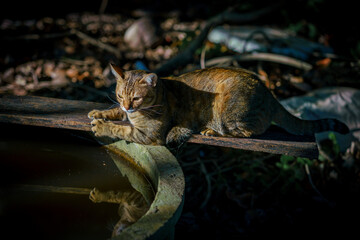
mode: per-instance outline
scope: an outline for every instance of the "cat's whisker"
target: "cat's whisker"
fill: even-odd
[[[142,111],[142,113],[148,117],[151,117],[151,114],[145,111]],[[141,111],[141,110],[140,109],[140,111]]]
[[[147,114],[149,117],[151,114],[151,113],[160,115],[163,113],[154,110],[152,109],[146,108],[143,108],[139,109],[139,111],[143,111],[142,112]]]
[[[108,224],[106,226],[107,229],[111,231],[113,231],[116,225],[116,223],[110,222],[108,222]]]
[[[150,108],[164,106],[161,104],[155,104],[157,105],[152,105],[145,108]]]
[[[106,111],[95,111],[90,116],[96,114],[107,119],[127,119],[133,124],[129,125],[106,124],[106,126],[96,126],[93,131],[99,136],[106,136],[120,138],[127,141],[145,144],[157,144],[173,143],[180,144],[190,137],[193,132],[203,128],[204,135],[223,135],[231,137],[250,137],[263,134],[272,123],[274,123],[290,133],[297,135],[314,135],[314,133],[331,130],[346,134],[350,131],[344,123],[334,119],[308,120],[304,121],[287,112],[255,74],[247,70],[234,68],[212,68],[191,72],[175,77],[159,79],[156,74],[137,70],[124,72],[117,66],[111,64],[111,70],[117,79],[117,86],[115,96],[111,94],[107,96],[117,107]],[[137,111],[141,114],[132,114]]]
[[[119,104],[116,100],[112,99],[108,94],[107,97],[110,101],[111,101],[116,104]]]
[[[138,109],[140,110],[144,110],[156,107],[159,107],[163,105],[153,105],[151,106],[145,107]]]
[[[115,103],[108,108],[107,109],[107,110],[111,109],[120,105],[119,103]]]
[[[140,108],[137,110],[141,111],[148,116],[151,117],[152,113],[153,114],[161,115],[163,113],[161,112],[156,111],[153,109],[151,108],[160,107],[163,105],[157,104],[157,105],[153,105],[145,107]]]

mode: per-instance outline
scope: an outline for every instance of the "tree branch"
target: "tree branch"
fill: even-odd
[[[172,72],[174,69],[184,65],[192,61],[194,52],[202,45],[211,29],[219,25],[226,23],[235,23],[239,24],[248,22],[253,21],[261,17],[270,13],[279,8],[283,4],[279,3],[256,11],[241,14],[232,12],[232,8],[225,11],[208,20],[201,32],[195,40],[183,51],[155,70],[154,72],[160,75],[166,75]]]

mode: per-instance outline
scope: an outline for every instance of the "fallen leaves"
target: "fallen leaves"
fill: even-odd
[[[48,17],[37,20],[14,21],[9,19],[3,20],[0,24],[0,29],[4,34],[0,40],[6,45],[10,46],[9,51],[2,49],[0,59],[2,64],[0,76],[0,94],[10,94],[21,95],[32,94],[39,90],[52,89],[62,90],[61,89],[72,84],[85,84],[96,89],[111,86],[114,82],[112,78],[104,77],[109,75],[108,64],[113,61],[127,70],[134,69],[138,60],[146,59],[144,63],[150,69],[154,69],[161,63],[173,57],[178,51],[179,42],[187,35],[178,29],[188,30],[197,26],[197,22],[190,24],[184,24],[172,17],[170,22],[166,20],[167,24],[156,25],[146,17],[138,20],[124,17],[118,14],[105,14],[101,15],[85,13],[83,14],[70,14],[64,18],[52,18]]]
[[[25,95],[29,92],[32,92],[44,88],[60,88],[66,85],[67,83],[64,65],[58,65],[56,66],[54,62],[50,61],[45,63],[43,60],[37,60],[20,65],[14,68],[10,68],[6,70],[3,74],[0,74],[0,94],[9,93],[16,95]]]
[[[63,59],[59,61],[45,60],[38,60],[25,63],[13,68],[7,69],[4,73],[0,73],[0,94],[4,94],[25,95],[40,90],[47,89],[54,90],[63,88],[71,83],[84,82],[89,81],[94,82],[95,88],[108,87],[114,82],[104,77],[104,71],[99,61],[92,57],[88,57],[83,60]]]
[[[19,47],[20,52],[25,48],[23,59],[19,59],[13,52],[5,52],[4,57],[0,57],[0,62],[4,62],[2,72],[0,76],[0,93],[9,93],[19,95],[33,93],[39,90],[61,88],[70,84],[85,84],[96,89],[112,86],[113,80],[108,78],[107,66],[111,61],[126,70],[136,69],[139,62],[147,69],[154,70],[162,66],[188,46],[206,22],[201,20],[186,22],[180,21],[179,16],[173,16],[165,18],[156,22],[147,17],[136,19],[115,14],[85,14],[71,14],[63,18],[44,18],[37,20],[16,21],[5,20],[0,24],[0,28],[5,34],[6,38],[0,38],[8,44],[14,44],[14,48]],[[323,83],[318,81],[323,72],[327,72],[334,63],[334,59],[324,58],[316,61],[312,64],[296,62],[294,58],[292,64],[287,60],[280,61],[280,54],[268,60],[270,54],[265,53],[234,55],[224,44],[216,44],[206,41],[205,46],[196,51],[191,62],[184,67],[176,69],[172,74],[177,74],[198,68],[201,62],[204,67],[217,59],[234,57],[220,63],[224,66],[244,67],[258,73],[268,88],[281,98],[302,94]],[[47,43],[47,48],[41,48],[41,42]],[[36,43],[40,45],[33,48],[29,47]],[[22,47],[22,42],[26,40],[27,45]],[[40,66],[36,61],[41,61],[44,66]],[[265,55],[266,59],[258,57]],[[9,41],[16,40],[16,44]],[[281,62],[275,62],[274,58]]]

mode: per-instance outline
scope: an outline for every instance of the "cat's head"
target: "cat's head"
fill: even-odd
[[[122,69],[110,63],[112,73],[114,74],[117,80],[116,93],[116,97],[119,103],[122,110],[128,113],[132,113],[142,109],[146,109],[153,105],[156,99],[156,87],[158,79],[157,75],[154,73],[149,73],[145,71],[140,70],[126,71],[122,71]]]

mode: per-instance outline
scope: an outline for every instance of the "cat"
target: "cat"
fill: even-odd
[[[150,206],[145,200],[140,193],[136,191],[132,192],[121,192],[109,191],[103,192],[95,188],[89,193],[89,198],[92,202],[97,203],[105,202],[110,203],[114,203],[119,204],[118,213],[120,217],[119,221],[115,225],[112,232],[112,237],[119,235],[124,229],[134,223],[144,215]]]
[[[179,144],[189,139],[193,133],[199,132],[203,135],[210,136],[235,137],[250,137],[263,134],[273,122],[293,135],[311,135],[315,133],[330,130],[345,134],[349,132],[348,127],[343,123],[335,119],[307,120],[302,120],[289,113],[274,97],[268,89],[264,86],[255,73],[239,68],[211,68],[198,70],[175,77],[158,78],[157,74],[139,70],[123,71],[117,66],[111,64],[111,69],[117,80],[116,93],[118,106],[112,109],[103,111],[93,110],[87,116],[92,119],[92,130],[96,136],[108,136],[142,144],[151,145]],[[119,125],[105,120],[129,120],[129,125]]]

